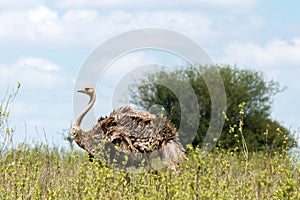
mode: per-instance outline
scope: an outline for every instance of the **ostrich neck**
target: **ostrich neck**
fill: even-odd
[[[75,121],[73,125],[73,128],[77,129],[81,129],[80,126],[80,125],[82,121],[82,120],[89,110],[91,109],[95,102],[96,98],[95,92],[94,94],[90,96],[90,99],[88,104],[85,108],[78,116]]]

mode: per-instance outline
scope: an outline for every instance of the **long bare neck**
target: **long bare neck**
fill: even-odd
[[[75,121],[73,125],[73,128],[78,129],[76,130],[81,129],[80,126],[80,125],[82,121],[82,120],[89,110],[91,109],[95,102],[96,98],[96,94],[94,92],[90,97],[89,103],[88,104],[85,108],[78,116]]]

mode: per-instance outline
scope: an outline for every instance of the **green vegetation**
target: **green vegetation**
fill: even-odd
[[[236,134],[227,134],[233,124],[239,124],[240,117],[239,112],[239,104],[244,103],[243,123],[244,137],[248,145],[248,151],[257,151],[261,150],[267,146],[270,148],[276,148],[280,149],[285,139],[282,135],[286,135],[289,138],[287,142],[292,146],[295,142],[293,138],[289,135],[289,131],[279,123],[271,118],[271,114],[272,102],[275,95],[283,90],[278,83],[271,80],[266,80],[261,72],[245,69],[240,69],[227,66],[217,66],[225,86],[226,93],[227,107],[226,113],[227,119],[224,125],[223,131],[218,141],[218,146],[227,149],[232,148],[236,145],[234,136],[237,135],[238,128],[233,130]],[[193,146],[201,145],[206,134],[211,120],[211,98],[204,80],[201,74],[209,73],[210,67],[200,67],[198,68],[188,67],[171,71],[160,71],[156,73],[150,73],[143,79],[138,81],[134,86],[132,90],[133,97],[131,102],[147,111],[154,104],[162,105],[167,113],[167,117],[174,123],[177,128],[179,127],[182,113],[190,111],[182,111],[178,99],[170,89],[163,85],[157,83],[167,83],[168,87],[176,88],[178,91],[181,85],[185,85],[187,80],[198,98],[200,117],[200,121],[197,134],[193,142]],[[192,98],[184,91],[180,91],[181,97],[187,99],[186,102]],[[179,138],[185,143],[185,136]],[[278,136],[278,130],[283,133]],[[183,128],[188,131],[188,126]],[[195,109],[194,105],[191,109]]]
[[[32,148],[25,144],[20,144],[18,148],[8,152],[0,157],[0,199],[7,199],[267,199],[300,199],[300,168],[292,165],[290,156],[286,154],[287,147],[283,147],[281,152],[250,153],[248,159],[236,151],[228,151],[217,148],[202,159],[198,153],[198,149],[191,150],[188,155],[188,159],[177,167],[177,172],[170,170],[156,173],[128,174],[101,166],[95,162],[90,162],[84,153],[75,151],[66,151],[56,148],[50,148],[46,145],[37,145]]]
[[[280,148],[273,148],[265,144],[260,152],[248,152],[248,145],[244,137],[244,122],[245,104],[241,103],[238,107],[238,123],[230,125],[228,129],[224,130],[228,135],[232,135],[234,144],[232,148],[225,149],[217,147],[205,157],[200,157],[199,148],[189,147],[187,159],[176,166],[176,171],[169,169],[157,172],[130,174],[103,166],[94,161],[90,162],[87,155],[81,151],[64,149],[57,147],[50,147],[46,144],[29,145],[24,143],[19,144],[16,149],[10,146],[13,130],[8,127],[9,108],[2,105],[8,105],[16,94],[15,92],[2,101],[0,133],[5,142],[1,143],[0,162],[0,199],[300,199],[300,166],[297,159],[290,154],[290,137],[279,129],[273,133],[267,129],[264,135],[265,143],[268,144],[268,134],[276,135],[274,142],[279,138],[283,138]]]

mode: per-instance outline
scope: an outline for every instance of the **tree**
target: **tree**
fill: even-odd
[[[228,133],[230,129],[234,124],[238,125],[242,116],[243,122],[243,132],[249,151],[259,150],[264,147],[280,148],[285,143],[291,144],[295,142],[293,138],[289,135],[289,131],[276,121],[271,119],[271,111],[273,99],[275,95],[283,90],[278,83],[272,80],[266,80],[261,72],[247,69],[239,69],[235,67],[225,66],[216,66],[223,80],[226,92],[227,107],[226,112],[226,120],[220,137],[218,141],[218,146],[225,148],[232,148],[236,146],[237,134],[237,129],[233,132]],[[160,83],[165,83],[172,84],[172,88],[182,85],[184,80],[188,80],[196,95],[199,107],[200,119],[197,134],[192,143],[194,146],[202,144],[204,138],[207,132],[211,115],[211,98],[204,80],[200,73],[210,68],[200,66],[198,70],[192,67],[183,68],[171,71],[162,71],[146,75],[146,78],[140,80],[131,88],[132,96],[132,103],[146,110],[150,109],[152,105],[158,104],[163,106],[167,116],[175,125],[178,128],[180,124],[182,111],[175,94],[167,87]],[[245,102],[243,116],[240,115],[239,104]],[[185,135],[181,136],[181,140],[185,141]],[[189,127],[184,127],[187,132]],[[190,98],[189,96],[184,98]]]

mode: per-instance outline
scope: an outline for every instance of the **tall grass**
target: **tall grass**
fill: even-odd
[[[64,149],[57,147],[51,147],[47,144],[38,144],[34,146],[21,142],[16,148],[8,145],[14,129],[9,128],[7,123],[9,114],[8,104],[3,104],[3,99],[0,109],[0,137],[0,199],[300,199],[300,168],[297,158],[291,158],[289,145],[285,142],[280,150],[273,150],[267,147],[264,151],[256,152],[248,152],[247,145],[243,137],[243,104],[239,105],[241,118],[239,124],[231,126],[231,129],[237,128],[240,135],[236,135],[238,147],[231,150],[216,148],[203,159],[198,149],[189,148],[186,160],[176,166],[177,172],[167,169],[154,173],[141,173],[131,174],[111,169],[94,161],[90,162],[87,156],[81,151]],[[14,96],[9,96],[8,100],[11,101]],[[230,129],[227,134],[234,134]],[[277,134],[282,134],[279,129]],[[287,142],[289,137],[285,137]]]
[[[161,172],[155,173],[129,174],[102,166],[95,162],[90,162],[84,153],[76,151],[67,151],[57,148],[50,148],[43,144],[32,147],[21,143],[18,148],[8,152],[0,157],[0,199],[145,199],[263,199],[300,199],[300,181],[299,177],[300,168],[292,164],[290,156],[285,153],[273,152],[271,157],[268,153],[251,153],[247,162],[239,152],[216,149],[203,158],[199,157],[199,149],[191,150],[186,161],[177,166],[178,172],[167,169]]]

